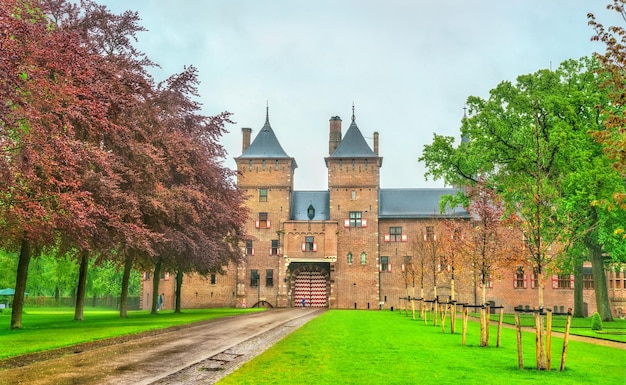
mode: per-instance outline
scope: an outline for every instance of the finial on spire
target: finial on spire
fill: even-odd
[[[267,99],[266,102],[266,124],[269,124],[269,103]]]
[[[352,122],[355,122],[355,110],[354,101],[352,104]]]
[[[467,109],[466,104],[463,108],[464,112],[463,118],[465,119],[467,118],[467,114],[466,113]]]

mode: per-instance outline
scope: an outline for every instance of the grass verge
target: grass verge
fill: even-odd
[[[216,318],[257,311],[259,309],[190,309],[178,314],[168,310],[162,311],[155,315],[151,315],[148,311],[128,311],[128,318],[124,319],[119,317],[119,312],[106,308],[85,308],[84,321],[74,321],[74,308],[25,308],[23,314],[23,329],[10,330],[10,324],[11,314],[5,310],[0,316],[0,359],[36,352],[69,346],[76,344],[171,327]]]
[[[517,363],[517,350],[515,330],[503,329],[501,347],[495,347],[496,329],[491,329],[490,347],[479,348],[479,330],[476,322],[468,323],[467,346],[461,346],[461,324],[457,319],[457,334],[443,333],[440,327],[427,326],[420,320],[415,321],[392,312],[350,311],[333,310],[325,313],[296,331],[253,360],[220,381],[218,385],[241,384],[445,384],[587,384],[591,383],[624,384],[626,380],[626,356],[623,350],[570,340],[565,372],[558,371],[563,340],[559,338],[552,338],[552,371],[535,371],[535,337],[533,333],[524,333],[522,345],[526,369],[519,369]]]

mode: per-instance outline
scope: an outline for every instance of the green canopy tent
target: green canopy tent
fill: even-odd
[[[0,296],[14,296],[15,292],[15,290],[11,288],[7,288],[5,289],[0,289]]]
[[[5,308],[10,307],[11,300],[9,299],[5,300],[1,297],[11,297],[15,295],[15,290],[11,288],[7,288],[5,289],[0,289],[0,312]]]

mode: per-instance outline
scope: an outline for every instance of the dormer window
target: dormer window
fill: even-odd
[[[313,220],[313,219],[315,216],[315,208],[314,208],[311,203],[307,209],[307,215],[309,219],[309,220]]]

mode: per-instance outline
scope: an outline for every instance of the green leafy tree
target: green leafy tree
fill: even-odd
[[[533,74],[519,76],[516,82],[503,82],[490,92],[490,98],[468,97],[469,117],[464,119],[462,126],[462,142],[455,148],[453,138],[436,136],[432,145],[425,146],[423,156],[419,159],[426,163],[429,175],[455,185],[475,184],[479,176],[484,176],[496,189],[509,215],[519,215],[526,245],[525,257],[538,276],[538,307],[544,308],[543,291],[546,273],[557,273],[563,267],[564,249],[579,239],[597,239],[591,232],[600,225],[597,221],[585,221],[584,211],[595,201],[588,193],[582,209],[573,192],[596,186],[584,181],[581,164],[591,162],[598,167],[594,171],[600,183],[605,183],[619,189],[615,184],[615,174],[599,172],[607,170],[600,166],[606,163],[602,154],[595,151],[588,132],[601,127],[602,121],[595,107],[604,99],[598,87],[597,64],[589,59],[565,61],[556,71],[541,70]],[[545,356],[541,347],[538,368],[545,368]],[[601,273],[596,279],[604,280],[603,260],[596,264]],[[608,188],[596,192],[603,195]]]

